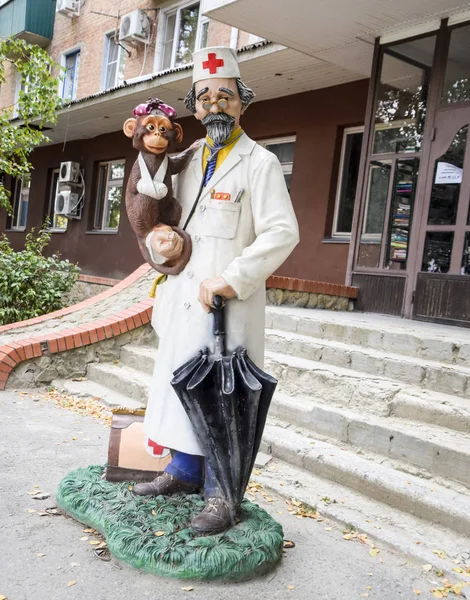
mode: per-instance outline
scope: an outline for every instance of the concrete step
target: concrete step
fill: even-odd
[[[367,534],[366,543],[374,543],[380,549],[386,546],[418,561],[420,565],[429,564],[437,570],[441,570],[453,581],[466,578],[451,570],[459,566],[465,565],[469,550],[468,537],[463,532],[452,530],[402,511],[386,503],[378,501],[335,482],[318,476],[311,472],[274,457],[265,467],[256,470],[252,478],[261,484],[265,490],[276,492],[288,500],[295,500],[317,508],[324,526],[328,526],[328,520],[338,522],[349,530],[356,530],[360,534]],[[255,501],[257,494],[248,494],[249,498]],[[433,552],[437,549],[445,553],[439,555]],[[347,543],[361,543],[353,540]],[[430,492],[434,497],[437,492]],[[464,521],[469,522],[465,516]]]
[[[380,375],[393,380],[430,390],[454,395],[463,398],[470,398],[470,367],[459,365],[446,364],[413,356],[381,351],[342,342],[320,339],[305,335],[280,330],[266,329],[266,346],[269,351],[305,358],[319,362],[374,375]]]
[[[88,365],[87,372],[87,377],[89,380],[102,385],[116,392],[122,393],[125,389],[126,396],[130,398],[146,405],[148,398],[148,392],[151,381],[151,377],[145,373],[121,364],[107,363],[93,363]]]
[[[461,535],[470,535],[470,495],[456,492],[431,481],[398,471],[387,465],[377,463],[362,457],[349,450],[344,450],[333,444],[310,437],[308,433],[288,425],[270,420],[264,431],[264,448],[271,452],[274,456],[317,477],[327,479],[364,495],[372,499],[430,522],[448,528]]]
[[[350,369],[276,352],[266,351],[265,369],[279,380],[278,390],[293,397],[298,396],[309,397],[333,407],[342,407],[381,416],[396,416],[413,419],[452,428],[458,431],[470,432],[470,401],[455,396],[427,390],[392,380],[380,375],[361,373]]]
[[[449,364],[465,366],[470,365],[470,331],[464,328],[414,321],[383,315],[305,309],[290,307],[269,307],[266,311],[266,328],[280,330],[353,345]]]
[[[356,411],[334,407],[315,402],[309,398],[292,397],[277,393],[274,398],[271,407],[270,414],[293,425],[306,428],[308,431],[326,436],[368,452],[378,454],[388,459],[396,460],[415,467],[425,476],[436,476],[459,483],[470,488],[470,434],[453,431],[441,427],[393,417],[379,417],[374,415],[360,414]]]
[[[133,344],[129,344],[121,347],[120,363],[124,365],[152,376],[153,373],[157,351],[157,347],[147,346],[141,346]]]
[[[124,407],[132,409],[136,409],[143,406],[142,402],[131,398],[125,395],[93,381],[86,379],[80,381],[64,380],[55,380],[50,384],[56,389],[77,397],[92,398],[98,398],[102,403],[111,408]]]

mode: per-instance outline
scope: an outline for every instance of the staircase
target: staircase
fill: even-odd
[[[286,496],[317,507],[322,516],[338,520],[378,540],[448,572],[460,561],[459,568],[470,560],[470,331],[460,328],[406,321],[392,317],[279,307],[268,307],[267,312],[265,369],[280,380],[264,435],[263,450],[274,457],[255,477],[265,486]],[[101,363],[89,365],[87,381],[54,383],[70,393],[98,396],[110,405],[145,405],[156,353],[155,347],[123,346],[119,364]]]

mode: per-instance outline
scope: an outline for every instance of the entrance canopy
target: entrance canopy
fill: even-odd
[[[204,0],[203,11],[209,17],[296,50],[325,63],[339,67],[364,78],[370,76],[375,38],[380,37],[386,42],[403,37],[409,37],[439,28],[441,19],[448,17],[454,18],[466,8],[470,19],[470,3],[463,4],[458,0],[338,0],[327,2],[323,0],[281,0],[274,3],[270,0]]]

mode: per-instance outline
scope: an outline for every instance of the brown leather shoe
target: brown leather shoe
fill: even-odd
[[[177,492],[194,493],[198,491],[198,486],[188,484],[168,473],[166,472],[156,478],[152,481],[147,483],[141,483],[134,485],[133,492],[137,495],[143,496],[150,495],[170,495]]]
[[[191,526],[195,534],[200,536],[205,535],[212,535],[223,532],[232,525],[230,510],[228,506],[224,500],[220,498],[209,498],[206,502],[206,506],[202,512],[192,519]]]

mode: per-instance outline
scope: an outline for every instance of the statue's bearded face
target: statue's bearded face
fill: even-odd
[[[240,116],[244,113],[237,86],[236,79],[217,79],[200,80],[195,84],[196,104],[196,108],[195,117],[205,125],[208,134],[214,142],[220,144],[227,140],[233,130],[239,127]]]

